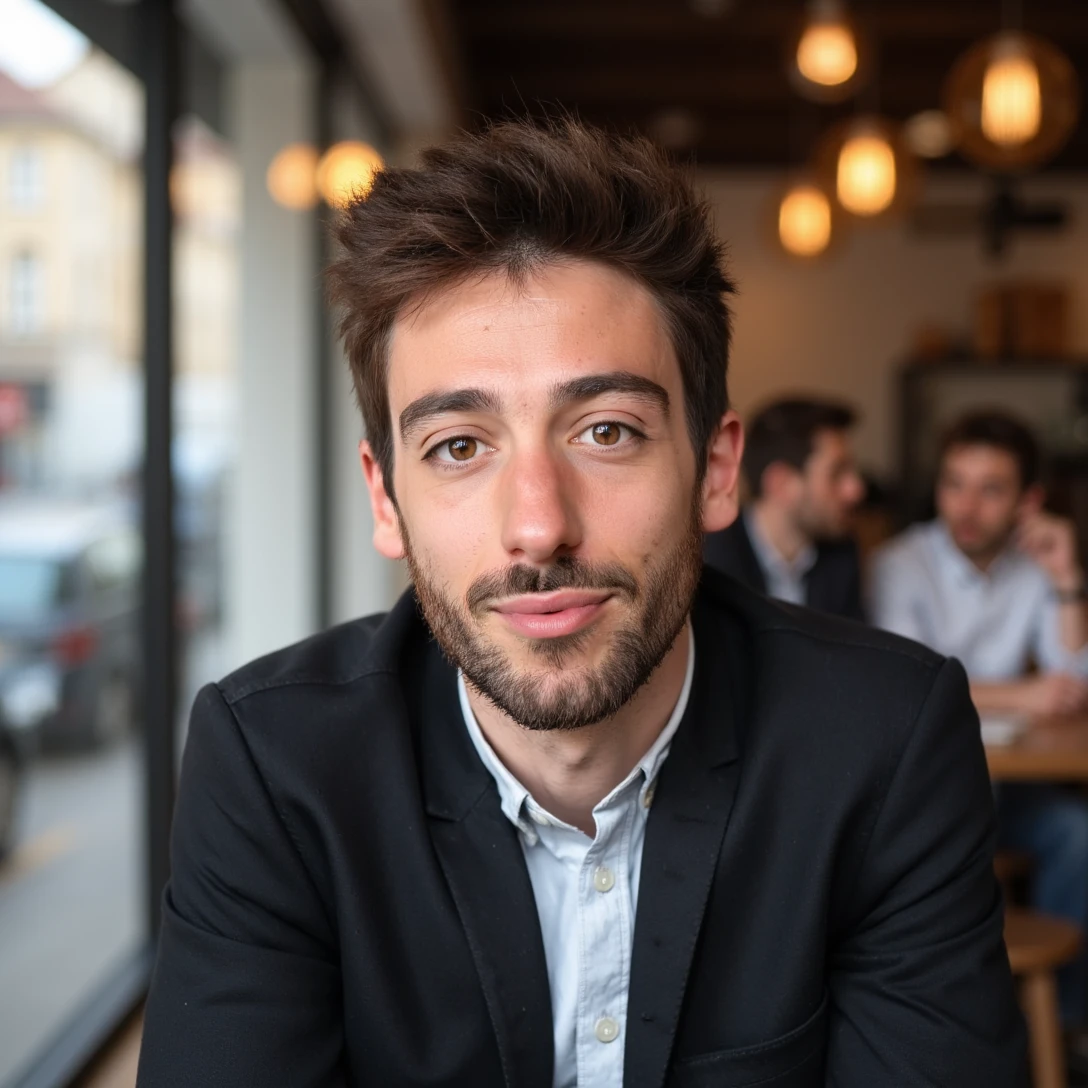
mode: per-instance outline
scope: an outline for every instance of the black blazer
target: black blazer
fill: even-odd
[[[816,560],[806,577],[806,607],[860,621],[865,619],[862,601],[860,564],[856,541],[847,538],[839,541],[819,542],[816,547]],[[766,577],[751,542],[743,517],[738,517],[731,526],[704,536],[704,559],[709,564],[761,593],[767,593]]]
[[[706,572],[693,613],[697,662],[690,701],[659,779],[647,827],[624,1039],[626,1088],[892,1088],[1007,1088],[1024,1083],[1025,1041],[1002,939],[1002,905],[994,876],[991,792],[978,727],[961,666],[908,641],[762,598],[715,572]],[[553,1049],[549,987],[533,893],[519,841],[461,720],[453,669],[436,649],[409,593],[389,614],[349,623],[253,663],[199,695],[192,715],[173,833],[173,863],[139,1069],[139,1088],[552,1087]]]

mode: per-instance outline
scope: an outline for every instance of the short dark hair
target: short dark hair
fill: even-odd
[[[331,294],[343,311],[341,330],[366,433],[391,490],[393,442],[387,387],[387,366],[391,327],[398,315],[422,303],[437,290],[499,270],[518,282],[551,261],[574,258],[600,262],[623,272],[648,289],[662,312],[681,369],[689,434],[702,472],[705,453],[728,406],[726,377],[730,339],[730,314],[724,297],[735,290],[724,269],[723,247],[716,237],[709,205],[697,196],[688,178],[648,139],[611,135],[567,117],[541,124],[518,120],[492,124],[480,133],[461,133],[442,145],[423,151],[418,169],[385,169],[377,174],[369,194],[350,203],[336,229],[343,252],[329,270]]]
[[[857,420],[856,410],[844,403],[813,398],[790,398],[772,402],[759,411],[752,419],[748,429],[742,466],[749,491],[754,498],[761,497],[763,475],[770,464],[782,462],[802,472],[813,451],[817,434],[824,430],[847,431]]]
[[[1026,488],[1038,482],[1042,474],[1042,459],[1039,445],[1030,428],[1014,416],[1001,410],[980,410],[971,412],[956,420],[945,432],[939,450],[939,463],[943,463],[945,457],[952,448],[966,446],[988,446],[1008,453],[1016,460],[1022,488]]]

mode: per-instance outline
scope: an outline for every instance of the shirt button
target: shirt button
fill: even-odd
[[[619,1032],[619,1026],[617,1022],[610,1017],[603,1017],[596,1022],[595,1029],[596,1038],[603,1043],[610,1043],[617,1039]]]
[[[529,815],[534,822],[541,826],[548,826],[551,822],[547,815],[537,809],[529,809]]]
[[[594,873],[594,886],[597,891],[603,893],[610,891],[613,887],[615,883],[615,877],[612,871],[604,865],[596,869]]]

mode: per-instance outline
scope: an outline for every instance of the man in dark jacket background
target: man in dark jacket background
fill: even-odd
[[[858,548],[849,531],[849,516],[865,496],[865,485],[857,470],[850,434],[857,417],[849,406],[821,399],[793,398],[771,402],[753,417],[748,427],[742,469],[751,499],[733,525],[705,537],[704,556],[709,564],[767,595],[852,619],[864,620]]]

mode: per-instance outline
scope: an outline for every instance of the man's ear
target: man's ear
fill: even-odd
[[[364,440],[359,443],[360,461],[368,488],[374,524],[373,543],[379,553],[387,559],[403,559],[406,553],[399,516],[395,503],[386,488],[383,473],[368,442]]]
[[[738,414],[730,409],[723,417],[709,447],[706,471],[702,487],[702,527],[705,532],[713,532],[727,527],[735,521],[739,511],[739,474],[744,445],[743,427]]]

